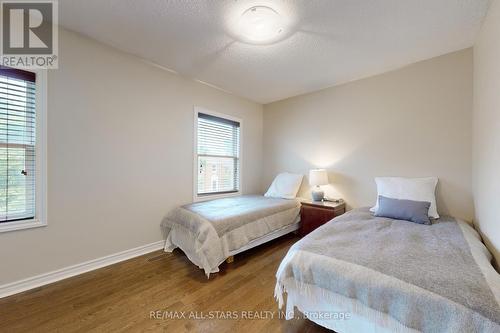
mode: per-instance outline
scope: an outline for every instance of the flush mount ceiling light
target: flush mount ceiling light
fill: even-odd
[[[253,6],[243,12],[237,23],[238,34],[243,41],[255,44],[268,44],[279,40],[284,34],[284,21],[280,14],[275,10],[266,6]]]

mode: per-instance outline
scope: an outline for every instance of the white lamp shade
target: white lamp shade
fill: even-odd
[[[309,175],[309,181],[310,185],[315,186],[327,185],[328,183],[328,175],[326,170],[322,169],[317,169],[315,170],[310,170]]]

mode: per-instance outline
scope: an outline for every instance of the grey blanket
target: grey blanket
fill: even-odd
[[[278,198],[273,198],[256,195],[247,195],[243,196],[233,197],[189,204],[181,207],[200,216],[210,222],[220,237],[227,232],[238,228],[250,222],[290,209],[298,207],[299,203],[295,200],[289,200]],[[172,221],[177,218],[171,217]]]
[[[292,281],[306,291],[309,284],[359,302],[376,311],[390,316],[406,327],[423,332],[500,332],[500,308],[480,269],[476,263],[459,226],[453,218],[443,217],[430,226],[416,224],[411,222],[375,217],[366,209],[352,211],[324,225],[294,245],[283,261],[277,273],[277,296],[282,302],[281,293],[287,289],[287,284]]]
[[[231,198],[219,199],[191,204],[176,208],[162,221],[162,226],[165,233],[165,251],[170,252],[177,247],[181,248],[191,261],[204,270],[207,275],[218,271],[218,266],[233,252],[264,236],[292,225],[296,222],[300,208],[300,203],[296,200],[288,200],[252,195],[245,195]]]

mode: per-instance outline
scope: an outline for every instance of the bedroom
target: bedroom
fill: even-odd
[[[313,295],[313,288],[298,288],[296,296],[278,277],[289,278],[287,266],[297,263],[292,251],[320,243],[313,240],[331,230],[333,255],[346,255],[334,244],[350,244],[344,249],[362,252],[352,262],[370,256],[353,244],[363,238],[367,248],[395,235],[339,230],[365,207],[373,207],[382,197],[432,203],[424,219],[434,207],[441,217],[428,226],[395,218],[411,241],[417,235],[436,241],[428,230],[445,225],[447,215],[468,223],[449,237],[459,237],[463,252],[448,263],[432,251],[449,250],[446,244],[421,249],[433,254],[427,261],[408,251],[382,258],[388,262],[405,260],[417,268],[441,267],[459,262],[476,264],[455,267],[464,273],[435,276],[417,271],[431,280],[412,282],[422,289],[438,288],[436,297],[449,300],[452,294],[474,295],[441,286],[457,274],[456,284],[471,282],[464,277],[481,277],[468,291],[491,303],[467,303],[482,320],[473,321],[475,331],[490,332],[498,321],[500,238],[498,213],[500,150],[500,4],[498,0],[378,1],[174,1],[62,0],[32,9],[34,17],[19,15],[28,1],[2,2],[2,66],[0,75],[2,105],[15,105],[22,95],[27,107],[5,107],[0,129],[2,173],[0,211],[0,331],[174,331],[324,332],[328,327],[340,332],[379,331],[471,331],[470,327],[438,327],[432,316],[415,311],[411,302],[424,294],[410,295],[403,309],[420,315],[408,318],[389,307],[382,318],[357,311],[332,305],[333,297],[316,298],[311,304],[299,304],[301,291]],[[5,47],[52,45],[49,58],[29,49],[20,54]],[[403,292],[392,299],[363,299],[365,310],[402,300]],[[383,190],[385,177],[396,177],[402,194]],[[45,65],[15,66],[33,52]],[[426,197],[406,195],[425,177]],[[383,250],[409,251],[409,243],[387,242]],[[316,198],[342,199],[342,202],[312,202],[313,191]],[[186,222],[205,231],[179,231]],[[37,25],[52,30],[50,42]],[[361,296],[378,289],[356,288]],[[374,260],[362,265],[367,270],[380,263]],[[295,301],[294,319],[285,318]],[[14,30],[29,27],[16,40]],[[317,318],[328,315],[335,317],[325,323]],[[352,275],[349,283],[366,275]],[[373,218],[373,214],[363,211],[363,218]],[[52,21],[39,24],[51,13]],[[217,219],[217,228],[206,224]],[[388,222],[381,217],[372,224]],[[330,274],[350,271],[340,268]]]

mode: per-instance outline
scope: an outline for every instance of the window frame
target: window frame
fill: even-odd
[[[35,160],[35,217],[31,219],[20,220],[0,223],[0,233],[18,230],[47,226],[47,135],[47,69],[27,69],[36,74],[36,80],[35,84],[36,90],[35,99],[36,107],[35,111],[36,117],[35,121],[36,129]]]
[[[243,120],[230,115],[209,110],[199,106],[194,106],[194,122],[193,160],[193,202],[203,201],[221,198],[240,196],[242,193],[243,181],[242,183],[243,175],[242,161],[243,155]],[[239,151],[238,164],[239,170],[239,187],[238,191],[223,193],[208,194],[198,195],[198,116],[199,112],[205,114],[225,119],[237,122],[240,124]]]

